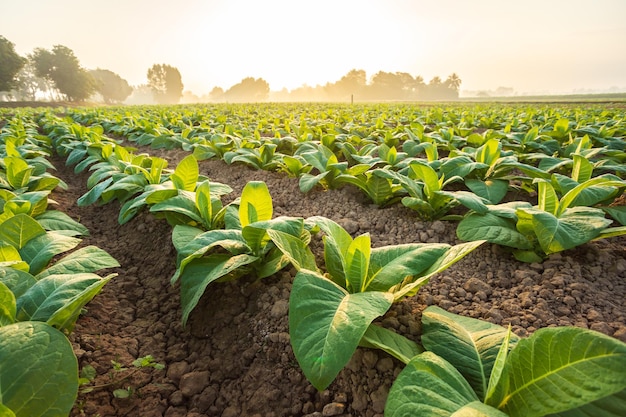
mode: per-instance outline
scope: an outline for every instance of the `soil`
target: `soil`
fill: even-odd
[[[171,243],[171,226],[144,211],[124,226],[116,223],[120,205],[77,207],[76,201],[86,190],[87,173],[77,175],[59,159],[52,161],[69,188],[52,196],[63,210],[89,228],[91,235],[82,243],[96,245],[119,260],[118,276],[105,286],[78,321],[71,337],[81,368],[91,364],[98,372],[94,384],[107,386],[79,396],[72,416],[159,416],[176,417],[223,416],[382,416],[388,390],[403,365],[383,352],[359,348],[347,366],[326,391],[318,392],[303,376],[294,357],[288,335],[288,299],[294,271],[290,269],[256,283],[242,281],[211,285],[192,314],[186,327],[182,327],[178,288],[169,284],[175,269],[175,251]],[[524,337],[541,327],[570,325],[593,329],[626,342],[626,239],[616,238],[589,243],[551,257],[542,264],[520,264],[501,248],[487,243],[432,280],[419,294],[394,306],[379,322],[419,341],[421,311],[428,305],[437,305],[449,311],[512,327],[517,334]],[[418,221],[413,212],[398,204],[382,210],[370,204],[359,191],[350,187],[327,191],[316,189],[307,194],[300,193],[297,180],[282,174],[252,170],[247,167],[210,160],[201,162],[201,173],[216,181],[228,184],[235,190],[230,197],[235,198],[248,180],[266,181],[274,201],[274,215],[303,216],[322,215],[341,223],[353,236],[370,232],[373,246],[415,242],[459,243],[455,236],[455,223]],[[143,368],[124,381],[108,385],[114,377],[128,375],[131,371],[114,372],[111,360],[129,367],[134,359],[150,355],[166,369]],[[168,159],[172,168],[186,153],[179,151],[143,150]],[[115,398],[113,390],[130,388],[130,398]]]

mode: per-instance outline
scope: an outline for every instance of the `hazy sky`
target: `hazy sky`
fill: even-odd
[[[49,49],[57,43],[71,48],[84,67],[110,69],[134,85],[146,83],[148,68],[158,62],[178,67],[186,89],[200,95],[217,86],[227,88],[248,76],[265,78],[272,90],[337,81],[351,69],[364,69],[370,78],[376,71],[403,72],[422,76],[427,82],[436,75],[444,79],[453,72],[461,76],[461,90],[493,90],[501,86],[513,88],[517,92],[547,92],[566,93],[582,89],[606,90],[614,86],[626,92],[626,0],[305,0],[261,0],[255,1],[203,0],[0,0],[0,34],[15,44],[17,52],[24,55],[39,47]]]

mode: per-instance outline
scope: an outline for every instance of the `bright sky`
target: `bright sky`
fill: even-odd
[[[364,69],[369,78],[378,71],[403,72],[422,76],[427,82],[436,75],[444,79],[454,71],[462,80],[461,90],[494,90],[499,87],[509,87],[520,93],[569,93],[581,89],[604,90],[614,87],[626,92],[626,0],[249,0],[2,0],[0,34],[15,44],[17,52],[24,55],[39,47],[49,49],[58,43],[72,49],[83,67],[110,69],[133,85],[147,83],[147,69],[158,62],[179,68],[185,88],[199,95],[206,93],[216,86],[226,89],[249,76],[266,79],[272,90],[335,82],[352,69]]]

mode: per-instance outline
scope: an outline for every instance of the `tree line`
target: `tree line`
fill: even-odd
[[[336,82],[312,87],[305,85],[290,91],[286,89],[271,93],[269,84],[262,78],[247,77],[226,90],[217,86],[207,95],[199,97],[190,92],[183,93],[184,84],[178,68],[165,64],[155,64],[147,70],[147,84],[131,87],[126,80],[112,71],[105,69],[88,70],[82,66],[72,50],[62,45],[55,45],[51,50],[36,48],[24,58],[15,51],[14,44],[0,35],[0,97],[21,101],[34,101],[41,98],[54,101],[83,102],[89,100],[100,100],[108,104],[122,104],[132,95],[137,97],[134,101],[139,103],[176,104],[183,99],[188,102],[261,102],[269,100],[276,101],[368,101],[401,100],[412,101],[435,100],[453,100],[458,98],[461,80],[454,72],[445,81],[438,77],[432,78],[427,84],[421,76],[413,76],[405,72],[388,72],[380,71],[372,76],[368,83],[366,71],[353,69]]]

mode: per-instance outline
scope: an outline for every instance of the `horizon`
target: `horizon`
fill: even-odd
[[[38,47],[47,49],[59,44],[70,48],[86,69],[110,69],[135,86],[147,83],[146,71],[154,64],[163,63],[179,68],[185,90],[202,97],[216,87],[226,89],[247,77],[261,78],[268,82],[272,92],[335,82],[352,69],[364,69],[369,81],[376,72],[403,72],[422,77],[426,83],[435,76],[445,80],[453,72],[461,78],[460,96],[481,92],[509,91],[514,95],[576,94],[626,92],[626,61],[621,53],[626,35],[626,2],[620,0],[580,1],[553,0],[547,4],[538,0],[502,3],[496,0],[479,0],[475,2],[394,0],[293,2],[272,0],[266,2],[181,0],[174,7],[166,1],[136,0],[128,4],[120,0],[83,2],[76,0],[25,0],[0,6],[7,19],[0,34],[15,44],[16,51],[24,57]],[[587,18],[592,11],[595,19]]]

